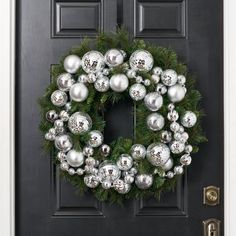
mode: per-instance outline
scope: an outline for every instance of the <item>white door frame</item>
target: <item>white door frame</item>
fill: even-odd
[[[0,105],[1,116],[0,117],[0,148],[1,152],[0,187],[0,236],[15,236],[15,220],[14,212],[15,208],[14,201],[14,118],[14,79],[15,45],[14,41],[15,35],[15,0],[7,0],[1,2],[0,9],[0,27],[1,31],[0,44],[0,70],[1,74]],[[225,236],[236,236],[236,226],[235,222],[236,216],[236,188],[235,184],[236,178],[236,150],[235,146],[236,134],[236,88],[236,29],[235,25],[236,19],[236,0],[224,0],[224,111],[225,131],[224,135],[225,139],[225,223]]]

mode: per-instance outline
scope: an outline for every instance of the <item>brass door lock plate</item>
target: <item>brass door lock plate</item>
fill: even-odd
[[[203,203],[209,206],[215,206],[219,204],[220,202],[220,188],[213,186],[207,186],[209,187],[204,187],[203,192]]]
[[[204,234],[202,235],[207,236],[220,236],[220,223],[222,222],[216,219],[212,218],[213,219],[210,219],[203,221],[203,230]]]

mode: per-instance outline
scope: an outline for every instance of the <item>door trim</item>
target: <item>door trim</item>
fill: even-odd
[[[1,79],[0,108],[1,106],[0,133],[1,155],[4,159],[3,167],[0,171],[0,187],[1,191],[0,198],[0,235],[11,236],[15,236],[15,216],[14,211],[15,207],[14,198],[15,192],[14,177],[14,104],[15,54],[15,0],[1,1],[0,11],[1,33],[5,36],[0,38],[0,50],[1,54],[0,61],[1,75]],[[234,117],[236,117],[235,103],[236,73],[236,32],[234,23],[236,20],[236,0],[224,0],[224,121],[225,169],[225,236],[232,236],[236,235],[236,224],[233,223],[236,216],[236,188],[233,188],[236,180],[236,151],[235,147],[236,133],[236,126]]]

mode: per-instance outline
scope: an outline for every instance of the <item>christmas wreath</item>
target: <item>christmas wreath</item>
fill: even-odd
[[[191,153],[197,153],[199,143],[206,141],[201,128],[200,121],[203,114],[199,106],[201,95],[194,87],[194,79],[189,76],[185,65],[177,61],[177,55],[172,50],[147,44],[142,40],[131,40],[127,32],[120,30],[114,34],[101,33],[95,40],[84,39],[80,45],[74,48],[64,56],[59,64],[52,67],[51,74],[52,80],[40,102],[42,114],[40,129],[43,133],[45,138],[45,148],[51,153],[56,165],[60,167],[62,175],[82,192],[89,190],[101,201],[120,202],[124,199],[146,197],[153,196],[158,199],[162,191],[169,191],[173,189],[177,178],[191,162]],[[133,100],[136,118],[135,137],[131,138],[119,137],[108,145],[103,142],[103,131],[106,123],[103,117],[103,113],[107,105],[116,103],[125,98]]]

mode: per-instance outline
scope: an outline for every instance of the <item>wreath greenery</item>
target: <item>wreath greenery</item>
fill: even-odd
[[[189,110],[194,112],[197,117],[197,122],[195,126],[188,129],[189,138],[188,142],[194,147],[192,153],[197,153],[199,144],[207,140],[203,133],[201,126],[201,119],[203,115],[200,105],[201,95],[199,91],[195,89],[195,80],[188,73],[186,65],[179,62],[176,54],[173,50],[156,46],[146,43],[142,40],[132,40],[129,35],[125,30],[121,29],[113,34],[100,33],[95,40],[85,38],[81,44],[77,47],[72,48],[61,60],[59,64],[52,66],[51,73],[51,82],[44,95],[39,101],[42,116],[41,117],[40,129],[44,136],[54,125],[46,119],[45,115],[50,109],[59,112],[63,109],[52,104],[50,101],[51,94],[57,89],[57,83],[56,79],[60,74],[65,73],[63,62],[66,56],[73,54],[81,57],[90,50],[94,49],[104,54],[111,48],[115,48],[125,50],[128,59],[134,51],[142,49],[146,50],[152,54],[154,61],[154,65],[157,65],[164,70],[170,68],[186,77],[186,84],[187,92],[185,97],[181,102],[177,103],[175,109],[180,115]],[[89,191],[93,192],[97,199],[101,201],[108,201],[112,203],[120,203],[125,199],[132,199],[148,197],[152,196],[159,199],[162,192],[167,192],[174,189],[177,179],[177,175],[170,179],[164,177],[162,168],[153,167],[147,159],[144,159],[138,163],[137,169],[139,173],[152,173],[156,171],[152,185],[149,189],[143,190],[134,185],[127,194],[120,194],[112,188],[108,190],[104,189],[101,185],[95,188],[91,189],[86,186],[82,177],[75,175],[69,175],[68,172],[61,171],[62,176],[76,187],[82,193]],[[130,153],[131,146],[135,143],[139,143],[147,147],[151,143],[160,142],[160,132],[154,132],[149,129],[146,124],[146,117],[151,113],[142,101],[134,101],[134,105],[136,113],[136,134],[133,140],[124,137],[120,137],[113,141],[110,145],[112,151],[109,157],[102,156],[98,148],[96,148],[93,157],[97,160],[101,161],[108,159],[115,162],[122,153]],[[93,84],[88,84],[89,96],[84,102],[78,102],[72,101],[69,113],[72,114],[77,111],[81,111],[89,114],[93,122],[93,130],[98,130],[103,132],[105,126],[105,122],[102,115],[107,105],[118,103],[122,99],[130,99],[128,90],[122,93],[118,93],[112,90],[102,93],[95,90]],[[78,135],[70,133],[74,149],[80,151],[89,139],[88,131],[86,133]],[[55,164],[61,164],[56,157],[57,153],[53,142],[45,140],[44,147],[52,156]],[[163,96],[163,105],[159,111],[166,118],[168,111],[168,105],[170,102],[166,96]],[[125,63],[120,66],[114,67],[109,76],[120,73],[124,73],[125,67]],[[145,79],[151,79],[150,73],[143,71],[137,73]],[[151,82],[151,85],[146,88],[148,93],[155,90],[155,84]],[[74,75],[75,78],[84,73],[81,67]],[[174,162],[178,163],[181,155],[173,155]],[[171,121],[167,121],[164,128],[169,127]],[[130,80],[129,87],[136,82]]]

